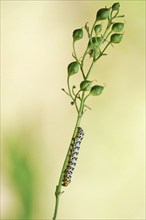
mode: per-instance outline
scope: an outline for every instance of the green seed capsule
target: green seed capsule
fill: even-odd
[[[77,29],[73,31],[73,40],[75,41],[79,40],[83,38],[83,30],[81,29]]]
[[[100,9],[97,11],[96,18],[97,21],[102,20],[104,20],[108,18],[109,16],[109,12],[111,11],[107,8],[104,8]]]
[[[102,27],[102,26],[103,25],[99,24],[95,26],[94,29],[94,30],[97,35],[100,31],[101,33]]]
[[[114,23],[112,27],[112,31],[117,32],[118,32],[122,31],[124,27],[124,23]]]
[[[80,89],[83,91],[89,91],[91,89],[92,81],[84,80],[86,81],[82,81],[80,84]]]
[[[89,53],[90,57],[93,57],[94,59],[98,57],[97,56],[101,53],[100,52],[99,48],[93,48],[95,49],[90,49],[88,53]]]
[[[101,94],[104,88],[103,86],[96,85],[92,87],[91,90],[90,94],[94,96],[97,96]]]
[[[79,66],[78,62],[75,61],[75,62],[70,63],[68,66],[68,74],[69,76],[73,75],[78,72],[79,68]]]
[[[120,3],[118,1],[116,4],[115,2],[112,6],[112,10],[118,11],[120,7]]]
[[[115,44],[117,44],[121,42],[123,35],[124,34],[115,34],[111,35],[111,42]]]
[[[88,47],[91,48],[99,48],[102,42],[102,38],[100,37],[94,37],[90,40],[92,41],[89,41]],[[91,42],[92,42],[92,43],[91,44]]]

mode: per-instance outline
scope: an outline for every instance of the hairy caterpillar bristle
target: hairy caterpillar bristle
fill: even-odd
[[[68,186],[68,185],[71,181],[72,176],[73,172],[74,169],[77,161],[80,147],[81,142],[84,136],[84,132],[82,128],[80,127],[78,127],[77,133],[75,138],[72,139],[73,143],[70,145],[72,145],[72,149],[71,149],[68,163],[65,172],[64,170],[64,175],[62,183],[62,186]]]

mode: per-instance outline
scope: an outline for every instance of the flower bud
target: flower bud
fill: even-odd
[[[77,29],[73,31],[73,40],[75,41],[79,40],[83,38],[83,30],[81,29]]]
[[[84,80],[86,81],[82,81],[80,84],[80,89],[83,91],[89,91],[91,89],[92,81]]]
[[[111,36],[111,43],[117,44],[121,42],[123,35],[124,34],[114,34],[112,35]]]
[[[73,62],[68,65],[68,74],[69,76],[73,75],[78,72],[79,68],[79,65],[77,61]]]
[[[112,10],[118,11],[120,7],[120,3],[118,1],[116,4],[115,2],[112,6]]]
[[[122,31],[124,27],[124,23],[114,23],[112,27],[112,31],[117,32],[118,32]]]
[[[103,25],[99,24],[95,26],[94,29],[95,33],[97,34],[102,30],[102,26]]]
[[[97,96],[101,94],[104,88],[103,86],[96,85],[92,87],[91,90],[90,94],[94,96]]]
[[[97,21],[102,20],[104,20],[108,18],[109,16],[109,12],[111,11],[107,8],[104,8],[100,9],[97,11],[96,18]]]

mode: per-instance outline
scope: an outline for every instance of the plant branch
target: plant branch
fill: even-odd
[[[74,97],[72,95],[69,82],[69,75],[67,78],[67,82],[69,94],[72,99],[75,104],[75,106],[78,114],[79,109],[78,111],[78,107],[76,101],[74,102]]]
[[[73,104],[74,104],[77,112],[77,117],[72,136],[66,155],[62,168],[58,183],[56,187],[55,196],[55,207],[54,211],[53,220],[56,220],[58,211],[60,197],[62,193],[62,186],[64,175],[70,159],[70,155],[74,142],[77,132],[79,125],[80,127],[82,117],[85,111],[84,112],[84,108],[92,109],[85,104],[88,97],[91,95],[95,96],[100,95],[104,87],[99,85],[96,85],[91,88],[90,84],[86,85],[90,87],[82,87],[81,83],[79,90],[76,92],[73,90],[77,87],[73,86],[71,90],[70,81],[70,76],[75,74],[80,70],[82,74],[84,81],[80,82],[87,83],[94,82],[88,80],[92,69],[97,60],[103,56],[105,51],[111,43],[120,43],[122,34],[113,34],[110,39],[110,40],[107,44],[105,43],[112,32],[110,28],[113,23],[112,20],[118,17],[123,17],[121,16],[117,16],[119,12],[119,7],[120,7],[119,3],[114,3],[111,8],[107,9],[107,8],[99,10],[97,13],[96,19],[93,24],[90,32],[87,23],[85,25],[85,30],[87,31],[88,37],[87,47],[86,48],[81,59],[78,59],[76,51],[75,44],[76,40],[80,40],[83,36],[83,29],[76,29],[73,33],[73,51],[72,55],[76,61],[71,63],[70,64],[68,70],[67,84],[68,90],[62,89],[71,99]],[[99,38],[95,32],[94,36],[93,34],[94,28],[97,22],[103,20],[107,20],[107,25],[103,33]],[[86,73],[85,72],[84,67],[85,57],[89,53],[92,58],[92,62],[90,64]],[[103,49],[99,46],[104,45]],[[86,91],[90,92],[86,95]],[[112,15],[114,11],[115,15]],[[89,50],[92,49],[92,51]],[[107,13],[108,10],[108,15]],[[102,40],[100,41],[97,40]],[[90,46],[91,43],[91,48]]]

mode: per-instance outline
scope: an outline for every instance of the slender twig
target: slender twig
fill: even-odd
[[[69,78],[68,76],[67,81],[67,83],[69,94],[75,104],[75,105],[77,112],[79,111],[76,101],[76,99],[74,102],[74,97],[72,95],[70,87]]]
[[[81,100],[80,107],[77,119],[74,130],[70,145],[68,150],[66,156],[62,169],[58,184],[56,187],[55,195],[56,197],[56,201],[54,213],[53,218],[53,220],[56,220],[58,210],[59,200],[61,193],[62,184],[64,172],[66,168],[69,158],[69,154],[72,146],[72,141],[74,138],[76,134],[77,128],[78,127],[79,127],[81,121],[82,113],[83,115],[84,99],[85,93],[83,92]]]
[[[69,158],[69,153],[71,149],[72,145],[72,141],[74,138],[76,134],[77,128],[78,126],[79,128],[81,120],[83,113],[84,106],[85,100],[84,102],[85,92],[83,92],[82,95],[81,100],[80,107],[78,111],[77,121],[76,122],[73,134],[70,145],[69,144],[69,149],[68,149],[64,163],[62,169],[61,174],[60,176],[58,186],[57,184],[55,193],[56,199],[56,201],[54,213],[53,218],[53,220],[56,220],[58,210],[59,200],[61,193],[62,184],[64,172],[66,168]],[[93,66],[93,61],[88,71],[88,77],[89,75],[89,74]],[[71,96],[72,98],[71,90],[70,92],[70,87],[68,87],[69,91],[69,93]],[[67,84],[69,85],[69,79]],[[86,79],[88,78],[87,76]]]
[[[88,47],[88,43],[87,46],[82,58],[80,67],[82,72],[83,73],[84,73],[83,67],[85,56],[87,55]],[[87,32],[88,33],[89,41],[91,40],[94,28],[95,24],[96,24],[96,20],[95,20],[91,29],[91,33]],[[85,74],[83,74],[84,78],[85,80],[86,78]]]
[[[95,46],[93,40],[94,35],[97,39],[97,34],[93,35],[93,31],[96,24],[98,22],[97,17],[92,26],[91,30],[90,32],[86,22],[85,29],[87,31],[88,37],[87,47],[86,48],[81,59],[78,59],[76,51],[75,44],[76,40],[78,40],[82,38],[82,29],[81,29],[77,29],[75,33],[79,30],[80,34],[80,35],[76,36],[78,35],[73,36],[73,54],[72,54],[75,60],[75,62],[71,63],[72,65],[71,71],[70,73],[68,68],[68,74],[67,81],[68,93],[65,89],[61,89],[71,98],[73,104],[75,104],[75,106],[77,113],[77,117],[72,137],[70,143],[63,165],[57,186],[56,185],[55,197],[56,197],[54,213],[53,218],[53,220],[56,220],[58,211],[60,197],[62,193],[62,186],[64,175],[70,159],[70,154],[77,132],[77,130],[80,125],[82,117],[85,111],[84,109],[85,107],[89,109],[92,109],[85,104],[87,98],[93,93],[94,96],[101,94],[102,91],[104,87],[97,85],[96,85],[91,88],[89,84],[92,83],[93,81],[88,80],[92,69],[94,65],[101,56],[105,55],[105,51],[108,47],[112,43],[117,43],[117,39],[119,42],[118,43],[122,40],[121,39],[119,35],[119,40],[118,37],[118,33],[114,42],[114,39],[110,39],[110,41],[105,45],[107,39],[113,31],[109,29],[113,23],[112,20],[120,16],[117,16],[119,12],[119,3],[115,3],[114,6],[114,10],[113,7],[109,8],[109,15],[105,18],[106,14],[104,14],[104,18],[103,20],[107,19],[107,25],[103,33],[103,35],[101,35],[102,40],[101,44],[104,44],[104,48],[103,49],[99,48],[102,46],[97,44],[97,40]],[[80,87],[78,91],[75,93],[74,89],[77,87],[73,86],[71,90],[70,81],[70,76],[71,76],[78,72],[79,68],[81,70],[83,81],[80,82],[86,83],[87,88],[85,87],[81,87],[82,83],[80,83]],[[88,66],[88,70],[85,74],[84,68],[84,64],[86,55],[89,53],[89,41],[91,44],[91,46],[99,51],[99,53],[96,58],[94,53],[92,57],[92,60],[89,67]],[[114,16],[112,17],[113,10],[114,11],[116,11]],[[101,13],[99,17],[102,21],[102,18]],[[88,93],[86,96],[86,91],[88,91]],[[107,13],[107,9],[105,8],[106,13]],[[79,99],[79,102],[77,102],[77,99]],[[73,70],[74,66],[75,64],[75,70],[74,68]]]
[[[100,54],[96,59],[95,61],[97,61],[104,53],[107,48],[111,43],[112,42],[108,42],[108,43]]]
[[[95,62],[95,60],[93,59],[88,71],[86,77],[86,81],[88,78],[90,73],[93,66]]]
[[[73,41],[73,51],[74,57],[79,64],[80,64],[80,62],[77,56],[75,48],[75,41]]]
[[[64,89],[61,90],[66,93],[69,97],[71,97],[69,93]]]

